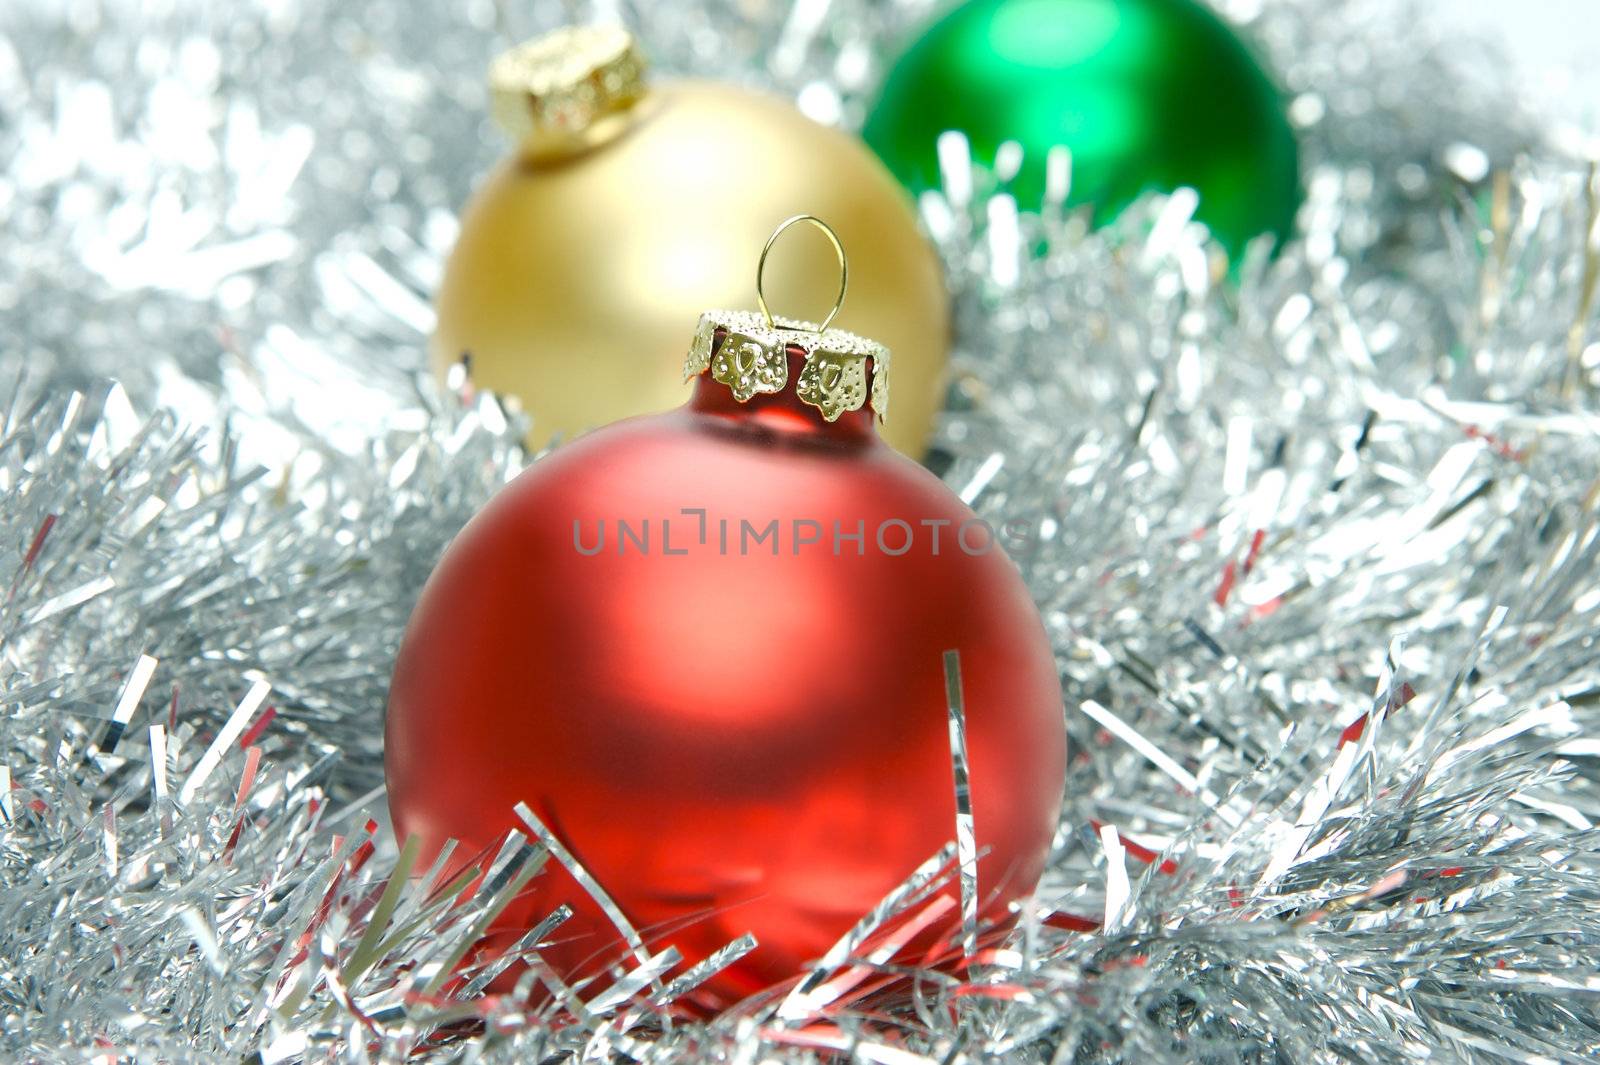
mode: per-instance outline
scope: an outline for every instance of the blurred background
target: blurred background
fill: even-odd
[[[1600,113],[1600,64],[1595,61],[1600,49],[1600,7],[1588,0],[1430,0],[1423,9],[1440,28],[1458,27],[1462,32],[1481,34],[1499,41],[1515,61],[1520,75],[1540,103],[1595,131]]]
[[[0,12],[0,310],[6,333],[0,364],[76,388],[104,376],[123,380],[140,411],[166,405],[200,421],[215,394],[226,393],[231,417],[264,416],[251,444],[269,460],[284,425],[346,451],[359,451],[377,423],[408,418],[444,257],[456,239],[460,207],[507,147],[485,112],[484,72],[490,56],[517,40],[573,20],[617,15],[636,29],[661,74],[702,74],[763,87],[789,97],[812,119],[854,129],[889,58],[884,42],[905,40],[948,4],[930,0],[727,0],[684,6],[640,0],[469,0],[444,6],[291,0],[221,5],[178,0],[7,0]],[[1564,148],[1591,155],[1600,112],[1600,27],[1587,0],[1423,0],[1412,17],[1390,0],[1337,0],[1326,5],[1279,0],[1215,0],[1274,59],[1278,81],[1303,96],[1292,113],[1306,134],[1304,163],[1355,159],[1384,181],[1442,161],[1471,183],[1524,147],[1522,110],[1569,119]]]

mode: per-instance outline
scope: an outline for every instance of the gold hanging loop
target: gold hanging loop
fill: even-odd
[[[765,267],[769,254],[778,238],[786,230],[797,223],[806,222],[811,224],[822,232],[834,249],[840,270],[840,283],[835,303],[827,316],[814,331],[819,334],[824,333],[842,308],[845,298],[848,279],[848,264],[842,244],[834,230],[825,222],[815,216],[807,214],[799,214],[787,218],[778,225],[768,239],[761,253],[757,268],[756,291],[758,305],[768,328],[775,328],[775,322],[765,298],[763,280]]]

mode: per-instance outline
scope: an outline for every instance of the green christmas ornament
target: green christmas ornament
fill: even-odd
[[[947,129],[965,133],[975,160],[991,165],[1001,144],[1012,139],[1023,148],[1022,168],[1009,186],[1024,209],[1042,202],[1047,151],[1063,144],[1072,152],[1070,204],[1092,204],[1097,224],[1109,221],[1142,192],[1190,186],[1200,194],[1197,214],[1234,257],[1257,234],[1272,233],[1281,241],[1291,230],[1300,195],[1297,145],[1279,90],[1235,33],[1207,8],[1191,0],[969,0],[937,22],[893,65],[862,133],[868,143],[912,193],[941,185],[935,141]]]

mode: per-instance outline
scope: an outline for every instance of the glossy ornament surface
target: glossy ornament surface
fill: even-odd
[[[902,182],[915,192],[941,185],[935,142],[946,129],[966,133],[974,159],[991,166],[1002,143],[1013,139],[1024,149],[1021,168],[1011,186],[1023,209],[1036,209],[1043,198],[1047,152],[1058,144],[1071,152],[1070,204],[1092,204],[1097,222],[1107,221],[1144,191],[1193,187],[1201,197],[1196,215],[1234,256],[1257,234],[1290,235],[1301,196],[1297,144],[1280,91],[1235,32],[1205,6],[1192,0],[969,0],[929,27],[892,66],[862,135]]]
[[[607,119],[604,135],[563,155],[543,143],[513,153],[491,172],[469,202],[437,296],[438,320],[430,351],[440,373],[469,352],[473,378],[480,386],[517,397],[534,418],[529,442],[536,446],[629,416],[674,408],[689,396],[681,376],[682,340],[705,307],[744,305],[749,292],[749,254],[783,217],[805,212],[826,216],[850,248],[858,279],[839,326],[873,336],[897,351],[897,411],[885,437],[894,447],[920,457],[943,399],[950,313],[941,270],[904,194],[881,164],[856,138],[813,122],[785,101],[729,85],[689,80],[661,84]],[[769,288],[784,305],[819,315],[833,297],[832,253],[819,241],[796,242],[774,266]]]
[[[686,407],[597,430],[541,459],[499,494],[455,539],[427,584],[408,628],[394,674],[386,732],[388,796],[397,834],[418,833],[430,850],[455,837],[464,855],[495,846],[520,823],[512,806],[524,802],[604,888],[653,951],[676,945],[689,966],[749,931],[760,946],[708,985],[699,1003],[714,1009],[800,973],[957,832],[942,653],[958,649],[965,694],[966,737],[984,919],[1004,922],[1008,904],[1035,888],[1058,818],[1066,756],[1061,697],[1052,651],[1016,569],[944,483],[879,441],[865,397],[881,382],[853,381],[856,355],[801,350],[809,334],[765,330],[734,315],[735,337],[703,327],[690,364],[703,367]],[[542,955],[570,982],[628,958],[629,948],[592,899],[552,860],[498,924],[504,944],[566,903],[576,911]],[[960,923],[953,885],[939,896],[944,931]]]

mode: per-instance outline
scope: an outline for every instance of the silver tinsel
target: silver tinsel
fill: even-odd
[[[934,458],[951,486],[1010,534],[1060,658],[1073,756],[1064,815],[1045,882],[1016,934],[964,977],[929,972],[901,999],[852,999],[833,975],[872,964],[844,945],[801,982],[707,1022],[674,1016],[670,1000],[704,974],[659,957],[599,995],[573,991],[536,1010],[447,979],[503,897],[552,857],[534,825],[495,856],[486,892],[450,906],[381,825],[381,714],[393,651],[416,592],[449,536],[524,460],[498,403],[439,394],[421,373],[431,291],[471,182],[500,150],[481,117],[484,62],[510,39],[598,9],[632,21],[661,69],[707,72],[780,90],[820,120],[855,124],[882,59],[937,6],[931,0],[574,5],[14,0],[0,16],[0,403],[0,1058],[50,1061],[553,1061],[1188,1062],[1591,1061],[1600,1051],[1600,423],[1594,298],[1600,271],[1600,186],[1558,132],[1521,113],[1482,46],[1430,39],[1378,0],[1222,4],[1275,61],[1304,137],[1308,194],[1299,238],[1275,259],[1259,250],[1227,281],[1185,194],[1151,198],[1099,233],[1055,205],[1020,213],[1000,178],[952,160],[945,193],[921,204],[950,269],[961,371]],[[860,928],[956,874],[952,845]]]

